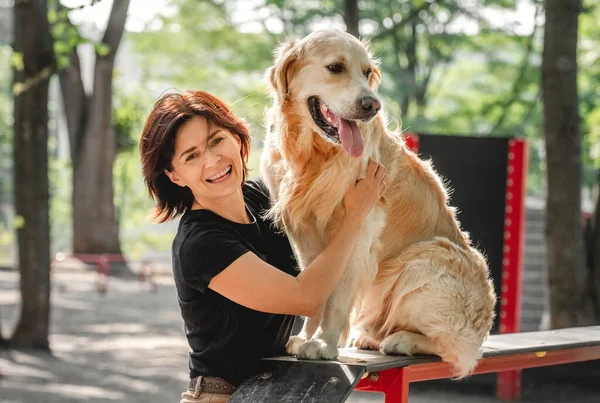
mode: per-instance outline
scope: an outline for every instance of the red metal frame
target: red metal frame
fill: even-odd
[[[523,256],[525,227],[525,207],[527,160],[527,143],[521,139],[510,139],[508,152],[506,190],[503,254],[503,262],[501,296],[500,329],[500,333],[514,333],[520,331],[521,311],[522,279]]]
[[[525,203],[528,160],[527,156],[528,150],[526,141],[522,139],[510,138],[508,147],[505,210],[502,277],[500,303],[500,333],[514,333],[520,331],[521,313],[522,280],[525,230]],[[520,369],[498,373],[496,396],[502,400],[518,400],[521,394],[522,376]]]
[[[403,135],[407,148],[411,150],[416,153],[418,153],[419,149],[419,137],[417,134],[409,132],[404,132]]]
[[[385,403],[407,403],[409,394],[409,383],[414,382],[451,378],[452,374],[451,366],[445,362],[428,363],[412,365],[400,368],[394,368],[378,372],[368,373],[359,382],[355,389],[357,391],[385,393]],[[510,373],[521,369],[555,365],[600,359],[600,346],[593,346],[551,351],[540,351],[533,353],[526,353],[494,357],[481,358],[473,374],[478,374],[498,372]]]

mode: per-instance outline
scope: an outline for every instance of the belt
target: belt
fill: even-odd
[[[191,379],[188,388],[192,392],[196,392],[211,393],[231,395],[236,387],[221,378],[217,377],[199,376]]]

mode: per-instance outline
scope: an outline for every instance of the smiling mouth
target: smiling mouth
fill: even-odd
[[[320,128],[325,139],[334,144],[339,145],[341,144],[352,157],[359,157],[363,154],[364,148],[364,140],[360,129],[356,121],[345,119],[331,111],[327,105],[316,96],[310,96],[307,101],[309,111],[316,125]]]
[[[308,104],[309,110],[314,121],[317,125],[325,134],[331,141],[337,144],[341,144],[337,127],[333,126],[333,122],[325,117],[322,111],[323,109],[327,114],[328,108],[319,98],[315,96],[311,96],[308,100]]]
[[[230,164],[229,166],[211,177],[206,179],[207,182],[212,183],[217,183],[222,182],[228,178],[231,174],[232,170],[232,166]]]

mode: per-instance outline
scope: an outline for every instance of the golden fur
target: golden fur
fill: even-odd
[[[364,226],[364,233],[339,284],[323,308],[322,314],[306,320],[302,334],[289,340],[288,351],[302,358],[315,359],[334,359],[337,355],[337,345],[344,343],[350,327],[356,334],[355,345],[361,348],[374,348],[390,354],[436,354],[453,365],[457,377],[466,376],[472,371],[480,354],[480,347],[492,326],[495,298],[485,259],[471,244],[468,234],[461,231],[454,209],[448,206],[447,190],[429,162],[421,160],[407,148],[399,135],[388,130],[385,118],[381,112],[371,121],[358,123],[365,141],[364,154],[354,159],[340,146],[327,141],[308,111],[307,97],[317,95],[340,116],[351,116],[356,97],[375,93],[381,76],[365,45],[350,35],[339,31],[327,30],[313,33],[301,41],[284,44],[278,50],[275,63],[267,72],[275,102],[269,112],[269,127],[261,162],[261,170],[274,202],[271,214],[290,236],[301,265],[305,267],[321,252],[338,226],[343,215],[342,199],[349,185],[364,173],[369,156],[386,167],[391,182],[381,202],[373,209]],[[347,68],[343,74],[332,75],[324,67],[334,61],[341,61]],[[360,73],[368,66],[373,72],[368,79]]]

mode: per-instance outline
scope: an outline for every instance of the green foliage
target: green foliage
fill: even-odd
[[[236,113],[247,118],[248,122],[253,129],[262,131],[262,122],[263,110],[267,103],[266,93],[262,81],[262,75],[271,62],[271,53],[276,41],[266,33],[241,33],[229,20],[229,16],[222,2],[205,1],[200,3],[187,0],[172,0],[170,4],[177,10],[174,14],[158,16],[157,21],[160,29],[137,33],[127,33],[127,37],[133,44],[146,87],[156,94],[161,94],[165,89],[186,90],[195,89],[204,90],[222,98],[234,106]]]
[[[500,27],[483,17],[483,6],[501,10],[516,10],[517,0],[482,0],[471,2],[432,0],[359,0],[361,24],[368,29],[373,54],[382,61],[383,80],[380,90],[393,125],[402,121],[402,130],[466,135],[525,136],[530,142],[529,194],[543,194],[545,180],[542,108],[540,97],[540,76],[542,41],[541,27],[531,36],[516,35],[514,26]],[[272,52],[276,44],[287,37],[303,37],[315,27],[334,26],[343,27],[343,0],[316,1],[270,0],[257,1],[241,22],[256,22],[261,29],[250,31],[240,23],[233,23],[235,9],[251,7],[243,0],[171,0],[165,12],[149,23],[143,32],[125,32],[125,39],[135,50],[135,64],[141,74],[139,86],[116,86],[113,120],[117,133],[119,153],[114,167],[115,183],[115,202],[120,223],[123,250],[132,257],[139,257],[149,250],[168,252],[175,228],[172,224],[154,225],[150,219],[154,205],[148,196],[142,179],[137,147],[144,120],[158,96],[167,90],[202,89],[221,97],[250,124],[254,138],[250,161],[250,177],[258,176],[264,109],[268,105],[263,74],[272,61]],[[600,65],[597,51],[600,40],[599,10],[588,1],[588,9],[581,18],[579,79],[584,141],[585,180],[588,185],[595,181],[594,164],[600,168]],[[70,231],[70,179],[60,175],[58,167],[54,165],[52,213],[54,246],[68,245]],[[53,20],[53,33],[64,43],[58,46],[59,53],[67,55],[81,38],[73,36],[67,23],[61,27],[61,14],[57,10]],[[476,34],[456,30],[466,24],[476,28]],[[95,46],[98,56],[107,51],[101,44]],[[276,19],[282,29],[268,25]],[[401,111],[403,103],[409,105],[405,114]],[[411,55],[410,43],[416,48]],[[0,117],[3,104],[0,96]]]
[[[84,8],[103,0],[89,0],[88,4],[83,4],[76,7],[67,7],[58,0],[49,0],[48,5],[48,20],[51,28],[51,32],[54,39],[54,51],[57,62],[58,68],[61,69],[68,67],[70,62],[70,57],[76,49],[78,45],[90,42],[81,35],[78,28],[72,24],[69,18],[69,13],[73,10]],[[110,54],[110,47],[106,44],[102,42],[96,42],[94,46],[96,53],[102,57]]]
[[[142,131],[143,121],[145,118],[145,112],[147,105],[144,104],[143,97],[138,93],[129,94],[115,89],[115,100],[113,104],[112,122],[116,132],[117,148],[117,153],[124,152],[133,150],[137,143],[135,139],[136,135]]]
[[[120,241],[122,249],[130,259],[139,259],[146,253],[150,251],[168,253],[170,250],[173,233],[168,224],[162,225],[156,225],[152,220],[152,214],[154,210],[154,203],[149,197],[143,180],[138,149],[140,136],[146,117],[152,106],[154,101],[149,95],[148,90],[145,86],[131,86],[126,89],[119,88],[117,84],[115,91],[115,99],[113,111],[113,124],[117,133],[118,154],[113,167],[114,183],[114,201],[120,229]]]
[[[136,150],[129,150],[119,154],[115,163],[113,171],[115,176],[115,203],[120,229],[120,238],[122,249],[131,257],[138,258],[149,250],[156,251],[169,252],[172,233],[156,234],[157,227],[153,225],[151,220],[154,204],[149,198],[142,178],[139,160],[139,155]]]
[[[13,187],[12,180],[12,140],[13,134],[12,129],[14,120],[13,115],[13,105],[11,95],[11,84],[12,76],[11,69],[8,63],[2,63],[0,66],[0,204],[12,202]],[[11,63],[14,67],[14,60],[21,60],[22,64],[22,58],[12,56],[12,51],[10,46],[0,46],[0,60],[11,60]],[[2,218],[2,213],[0,208],[0,223],[5,222],[7,224],[6,217]]]
[[[88,41],[81,36],[78,30],[70,21],[68,15],[70,9],[62,5],[59,0],[51,0],[48,4],[48,21],[50,25],[51,33],[54,39],[54,52],[59,70],[65,68],[69,65],[70,56],[75,50],[78,45]]]
[[[102,57],[109,55],[111,50],[110,46],[105,43],[101,42],[94,44],[94,46],[95,50],[98,55]]]
[[[582,132],[584,139],[583,145],[585,169],[584,178],[589,185],[597,182],[596,170],[600,169],[600,55],[598,51],[600,43],[600,28],[597,23],[600,18],[600,5],[598,1],[589,0],[584,2],[585,11],[580,18],[580,39],[579,60],[579,82],[580,112],[583,119]]]
[[[15,238],[14,231],[7,229],[6,226],[0,223],[0,267],[10,267],[14,264],[12,255],[14,250],[14,246],[16,242]]]
[[[24,67],[23,58],[23,57],[22,53],[18,52],[13,52],[10,57],[10,66],[19,71],[22,71]]]
[[[61,159],[54,157],[49,157],[49,180],[50,202],[51,253],[63,252],[71,250],[72,240],[72,201],[71,197],[72,191],[72,171],[70,161]]]

